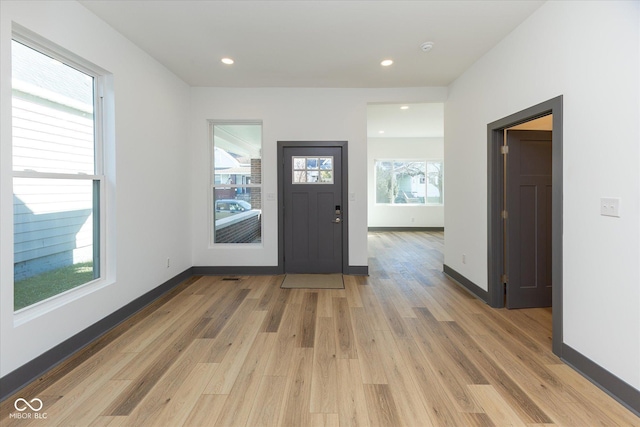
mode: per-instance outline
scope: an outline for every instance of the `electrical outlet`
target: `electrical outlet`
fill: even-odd
[[[166,267],[169,268],[170,266],[170,258],[167,258]]]
[[[413,217],[411,217],[411,223],[414,223],[415,222],[415,218]]]
[[[600,209],[601,215],[605,216],[620,217],[620,198],[601,198],[600,205]]]
[[[462,254],[462,263],[465,264],[466,264],[466,254]]]

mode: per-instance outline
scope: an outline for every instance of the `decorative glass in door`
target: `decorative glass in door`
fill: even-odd
[[[333,184],[334,180],[333,179],[333,157],[298,157],[294,156],[292,159],[293,170],[292,179],[292,184]]]

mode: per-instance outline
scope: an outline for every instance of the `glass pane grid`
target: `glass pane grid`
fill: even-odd
[[[333,157],[314,157],[294,156],[292,159],[293,168],[292,179],[292,184],[333,184]]]

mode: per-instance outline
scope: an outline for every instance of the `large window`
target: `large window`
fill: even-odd
[[[19,310],[101,278],[102,229],[101,224],[101,197],[103,190],[102,150],[101,146],[98,96],[99,74],[83,63],[42,44],[16,34],[12,43],[12,136],[14,227],[14,310]]]
[[[262,172],[261,165],[262,127],[261,123],[227,123],[211,122],[212,150],[212,181],[211,185],[212,203],[212,228],[211,239],[213,243],[262,243]]]
[[[381,204],[406,205],[416,205],[443,204],[443,161],[392,160],[375,160],[376,203]]]

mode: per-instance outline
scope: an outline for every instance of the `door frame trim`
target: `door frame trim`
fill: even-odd
[[[341,149],[341,172],[342,184],[341,188],[342,224],[342,274],[349,274],[349,233],[348,178],[348,141],[277,141],[278,189],[277,199],[278,203],[278,270],[280,274],[285,274],[284,251],[284,149],[297,147],[302,148],[333,147]]]
[[[552,318],[552,352],[558,356],[562,356],[563,333],[562,316],[563,308],[562,304],[563,252],[562,242],[563,204],[563,160],[562,156],[563,128],[563,97],[561,95],[493,122],[487,125],[487,168],[488,190],[487,211],[488,249],[487,255],[488,271],[488,288],[489,306],[496,308],[504,307],[504,288],[501,282],[501,276],[504,269],[503,253],[504,247],[504,236],[501,215],[504,185],[503,168],[503,157],[499,148],[503,143],[503,130],[553,113],[552,154],[552,302],[553,307]]]

